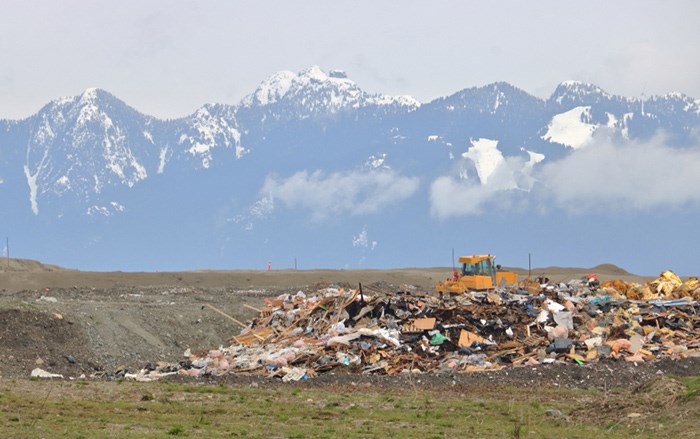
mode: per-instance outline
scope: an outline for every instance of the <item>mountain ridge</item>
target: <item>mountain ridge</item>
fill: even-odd
[[[126,261],[129,245],[140,249],[139,263],[165,255],[175,261],[182,246],[199,249],[203,261],[217,257],[203,250],[215,248],[220,256],[238,260],[241,247],[251,258],[266,258],[269,250],[289,255],[304,236],[314,236],[314,242],[344,242],[355,261],[404,256],[401,233],[416,237],[407,229],[426,230],[444,245],[451,239],[443,224],[463,221],[502,224],[505,210],[532,202],[553,203],[541,194],[551,190],[544,181],[558,165],[597,142],[649,143],[661,135],[672,151],[695,151],[700,118],[697,100],[675,92],[643,100],[612,95],[592,84],[565,80],[544,100],[503,81],[469,88],[423,103],[412,98],[365,92],[341,71],[326,71],[314,66],[297,73],[282,72],[272,75],[237,104],[207,103],[188,116],[165,120],[144,114],[105,90],[90,87],[79,95],[52,100],[30,117],[19,120],[0,120],[0,194],[6,207],[0,217],[8,228],[27,237],[28,246],[45,252],[52,237],[62,236],[62,245],[78,245],[84,252],[104,258],[99,248],[114,248],[113,260]],[[317,250],[317,257],[337,261],[340,256]],[[546,225],[555,220],[555,214],[537,213]],[[532,219],[520,217],[523,226],[540,227]],[[552,231],[565,227],[552,223]]]
[[[542,98],[529,94],[526,90],[504,81],[494,81],[481,86],[473,86],[458,90],[449,95],[436,97],[426,102],[422,102],[408,95],[398,95],[392,97],[399,98],[406,98],[407,102],[414,102],[421,106],[443,100],[468,91],[482,91],[501,86],[526,94],[536,100],[547,102],[556,101],[561,98],[560,94],[571,94],[575,91],[578,96],[585,95],[602,96],[606,98],[613,98],[640,105],[642,101],[663,101],[672,100],[684,102],[686,107],[692,107],[692,111],[700,112],[700,98],[696,99],[684,93],[675,91],[640,98],[610,94],[594,84],[576,80],[565,80],[558,84],[548,98]],[[317,66],[313,66],[296,74],[290,71],[282,71],[272,75],[262,82],[255,91],[241,98],[238,103],[230,104],[218,102],[209,102],[201,104],[196,110],[191,113],[176,117],[164,118],[144,113],[129,105],[129,107],[143,116],[166,122],[178,121],[192,116],[203,107],[214,106],[236,107],[251,106],[255,95],[262,85],[278,75],[283,74],[289,74],[297,77],[305,72],[318,70],[323,71]],[[106,94],[124,103],[126,102],[105,89],[97,87],[88,87],[78,94],[62,96],[51,100],[34,113],[24,118],[8,118],[0,117],[0,123],[20,122],[34,117],[43,109],[54,103],[63,103],[91,93]],[[337,74],[343,74],[342,78],[355,85],[353,81],[349,80],[343,71],[333,70]],[[387,95],[366,93],[371,96],[393,96]],[[328,74],[323,74],[329,78],[333,78]],[[581,94],[580,90],[589,90]],[[258,104],[266,105],[268,102]]]

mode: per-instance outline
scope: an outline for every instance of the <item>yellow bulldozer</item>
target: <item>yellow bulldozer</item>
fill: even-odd
[[[515,272],[502,271],[499,266],[495,264],[495,257],[492,255],[474,255],[470,256],[461,256],[458,260],[461,265],[461,273],[455,269],[453,277],[437,283],[436,290],[439,293],[460,293],[473,290],[485,290],[492,289],[502,285],[511,285],[518,282],[518,276]]]

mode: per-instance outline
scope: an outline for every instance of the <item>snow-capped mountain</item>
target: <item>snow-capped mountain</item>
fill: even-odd
[[[323,117],[368,107],[378,107],[392,109],[414,110],[420,107],[420,102],[409,96],[392,96],[366,93],[347,77],[346,73],[340,70],[332,70],[327,74],[316,65],[297,74],[290,71],[284,71],[274,74],[266,80],[251,94],[245,97],[241,103],[241,108],[266,108],[271,116],[278,119],[305,119],[319,116]]]
[[[103,90],[91,88],[79,95],[51,101],[32,116],[20,121],[0,120],[0,193],[5,207],[0,217],[12,235],[26,236],[33,252],[62,255],[57,247],[47,251],[47,242],[57,236],[93,255],[106,246],[114,255],[95,265],[142,267],[145,261],[165,257],[173,267],[217,267],[219,257],[247,267],[244,256],[266,259],[268,253],[302,247],[303,237],[314,236],[313,241],[338,246],[339,234],[349,239],[348,251],[366,260],[383,251],[386,259],[405,248],[401,240],[417,229],[449,243],[451,232],[443,223],[490,211],[482,206],[499,199],[498,206],[523,204],[503,199],[513,193],[536,193],[555,165],[577,152],[589,150],[599,136],[644,143],[660,135],[675,149],[692,151],[697,145],[700,111],[700,101],[678,93],[643,98],[614,96],[594,85],[569,80],[559,85],[548,99],[540,99],[503,81],[467,89],[423,103],[407,96],[391,96],[365,92],[341,70],[325,71],[315,65],[298,73],[285,71],[273,74],[237,105],[207,104],[183,119],[163,120],[145,115]],[[200,256],[192,263],[180,256],[187,247]],[[353,245],[359,235],[372,246]],[[343,259],[334,254],[329,257],[337,267]],[[65,259],[64,265],[79,265],[79,259]],[[139,247],[139,257],[129,252],[132,247]],[[50,262],[63,262],[58,255]]]
[[[22,144],[26,145],[26,160],[22,166],[29,190],[30,207],[35,214],[39,214],[39,199],[45,197],[58,197],[71,196],[85,202],[93,201],[107,188],[121,186],[132,187],[149,176],[149,168],[153,168],[148,145],[153,143],[152,131],[157,130],[160,123],[153,118],[140,114],[105,91],[91,88],[79,96],[65,98],[49,103],[30,119],[23,122],[28,125],[28,137]]]

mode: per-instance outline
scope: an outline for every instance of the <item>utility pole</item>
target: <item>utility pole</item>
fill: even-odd
[[[9,272],[10,266],[10,258],[9,241],[9,237],[6,237],[6,246],[7,264],[7,268]]]

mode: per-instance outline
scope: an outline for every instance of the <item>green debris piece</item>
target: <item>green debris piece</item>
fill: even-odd
[[[430,341],[430,344],[434,346],[439,345],[450,339],[437,331],[432,337]]]

